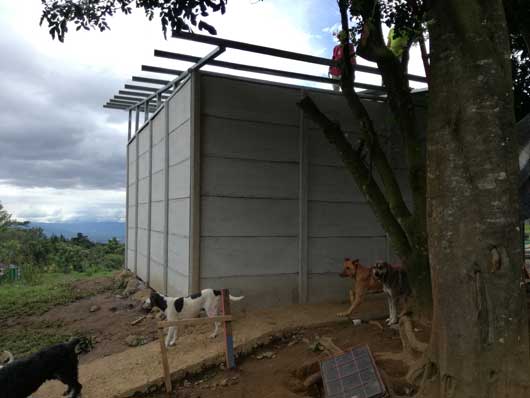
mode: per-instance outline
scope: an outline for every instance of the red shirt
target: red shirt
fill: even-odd
[[[343,48],[342,44],[339,44],[334,47],[333,52],[332,60],[338,62],[342,61],[343,55]],[[342,72],[340,66],[329,66],[329,74],[336,77],[341,76]],[[354,46],[350,42],[349,46],[351,58],[351,64],[356,66],[355,53]]]

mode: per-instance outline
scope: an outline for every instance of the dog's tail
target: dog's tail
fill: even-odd
[[[239,301],[244,299],[246,297],[242,296],[235,296],[229,295],[230,299],[230,301]]]

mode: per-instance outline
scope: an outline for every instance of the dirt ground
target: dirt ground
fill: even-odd
[[[95,359],[115,354],[130,348],[125,341],[128,336],[133,334],[140,337],[143,343],[147,343],[155,338],[156,331],[155,322],[142,321],[134,326],[124,327],[141,317],[146,315],[141,307],[141,302],[134,298],[121,295],[123,289],[115,289],[115,281],[113,277],[103,277],[95,279],[77,281],[71,288],[91,292],[102,292],[67,305],[56,306],[42,315],[21,317],[8,319],[5,326],[10,328],[10,333],[16,333],[16,330],[29,330],[39,333],[89,337],[93,343],[91,351],[80,356],[80,364],[86,363]],[[89,309],[99,308],[92,313]]]
[[[317,398],[324,395],[316,386],[306,391],[301,385],[301,379],[295,377],[296,370],[304,363],[308,363],[320,358],[325,358],[326,354],[314,351],[309,348],[318,338],[331,337],[338,347],[345,349],[357,346],[368,345],[375,357],[377,365],[386,372],[400,389],[395,391],[404,394],[409,387],[403,379],[407,368],[401,361],[391,359],[379,360],[378,353],[401,353],[401,342],[397,331],[389,328],[381,329],[375,325],[367,324],[356,326],[348,323],[334,324],[309,330],[301,329],[292,336],[278,340],[259,349],[245,358],[238,358],[238,369],[234,371],[224,370],[217,367],[195,376],[190,377],[179,383],[171,397],[188,398],[239,398],[248,397],[281,398],[312,396]],[[428,337],[428,330],[418,330],[418,337],[426,341]],[[166,393],[161,393],[142,396],[146,398],[167,398]]]

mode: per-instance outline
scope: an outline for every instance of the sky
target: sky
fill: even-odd
[[[110,31],[76,31],[72,25],[64,44],[52,39],[45,26],[40,27],[41,0],[0,0],[0,101],[3,105],[0,109],[0,201],[17,219],[44,222],[95,221],[123,221],[125,214],[125,156],[127,129],[126,112],[101,108],[104,103],[128,83],[133,75],[169,80],[171,76],[141,72],[141,64],[184,70],[192,64],[153,57],[154,48],[202,57],[212,50],[212,46],[169,38],[164,40],[159,20],[148,21],[140,9],[127,16],[119,14],[109,19]],[[219,37],[325,57],[330,57],[334,43],[332,33],[338,29],[340,18],[335,0],[229,0],[226,15],[213,14],[206,20],[216,27]],[[325,76],[328,71],[326,67],[232,50],[228,50],[217,59]],[[412,50],[409,73],[424,75],[418,48]],[[356,81],[380,84],[380,77],[357,73]],[[207,66],[206,70],[222,70]],[[296,83],[285,79],[275,80]],[[264,76],[246,75],[260,78]]]

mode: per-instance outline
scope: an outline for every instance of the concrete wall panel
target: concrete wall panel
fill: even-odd
[[[152,263],[154,260],[160,264],[163,264],[163,241],[164,237],[163,233],[152,231],[151,234],[151,251],[150,249]]]
[[[289,198],[296,199],[298,195],[298,165],[294,163],[285,163],[216,158],[207,157],[203,159],[202,167],[203,175],[201,191],[203,195],[267,198]]]
[[[150,269],[150,281],[149,283],[152,288],[159,292],[164,292],[164,267],[162,263],[155,261],[151,258]]]
[[[129,228],[133,228],[133,230],[136,226],[136,217],[135,212],[136,206],[134,205],[134,197],[132,197],[131,203],[133,203],[129,206],[129,210],[128,214],[129,218],[128,223]]]
[[[164,138],[166,133],[165,128],[165,110],[163,110],[157,113],[152,121],[153,125],[153,145],[155,145],[160,142]]]
[[[145,152],[139,156],[139,179],[143,179],[149,176],[149,160],[150,162],[149,156],[149,152]]]
[[[351,236],[378,236],[384,234],[371,209],[368,204],[360,203],[338,203],[316,202],[309,202],[309,237],[321,237],[340,236],[344,237]]]
[[[138,230],[138,253],[147,256],[148,238],[148,232],[146,229],[140,228]]]
[[[168,295],[174,297],[179,297],[186,296],[192,292],[188,292],[188,277],[181,274],[175,271],[170,268],[168,271]]]
[[[344,311],[346,310],[349,303],[349,291],[352,287],[351,279],[342,278],[336,273],[331,274],[310,274],[308,280],[308,290],[310,293],[308,296],[308,303],[326,303],[328,302],[345,303]]]
[[[128,269],[132,271],[134,271],[135,257],[135,252],[133,249],[129,249],[127,254],[128,258],[127,259]]]
[[[357,237],[347,238],[313,238],[309,239],[308,263],[309,267],[309,273],[333,273],[337,274],[342,271],[342,267],[343,259],[347,257],[353,259],[358,258],[362,264],[368,266],[380,259],[386,259],[386,241],[385,237],[362,238]]]
[[[149,127],[147,124],[141,131],[139,134],[139,154],[141,155],[145,153],[149,150]]]
[[[201,277],[213,278],[218,277],[239,276],[292,274],[297,272],[298,262],[298,238],[289,238],[267,237],[256,238],[252,237],[202,237],[201,242]]]
[[[232,295],[244,295],[245,299],[236,303],[232,303],[232,307],[233,311],[237,311],[243,308],[264,308],[296,303],[298,302],[297,275],[287,275],[262,275],[254,276],[218,278],[201,278],[201,288],[214,288],[218,289],[225,288],[229,288]]]
[[[165,178],[163,170],[152,174],[152,201],[160,201],[164,200],[164,194]]]
[[[202,135],[203,155],[232,158],[278,161],[298,162],[298,127],[294,126],[273,125],[251,121],[230,119],[203,115],[201,119]]]
[[[144,204],[148,203],[149,197],[149,178],[145,178],[139,181],[139,183],[138,200],[140,204]]]
[[[130,164],[129,171],[129,185],[131,185],[135,184],[136,178],[136,161],[134,161]]]
[[[169,167],[169,199],[177,199],[191,196],[190,195],[190,163],[189,159]]]
[[[189,198],[184,198],[180,199],[173,199],[169,201],[169,233],[174,234],[180,236],[188,236],[189,234],[190,201]]]
[[[245,81],[222,77],[203,76],[201,83],[202,112],[209,115],[242,120],[249,120],[270,123],[293,125],[298,125],[299,111],[295,103],[300,100],[300,91],[294,88],[270,85],[257,82]]]
[[[241,198],[203,197],[201,201],[202,210],[201,225],[201,235],[206,236],[295,236],[298,231],[298,213],[296,200],[247,199]]]
[[[152,172],[153,174],[158,172],[164,169],[165,153],[165,139],[163,139],[153,146],[153,157]]]
[[[169,268],[174,270],[178,272],[183,275],[189,275],[189,238],[185,237],[178,236],[170,234],[168,238],[169,239],[168,244]]]
[[[164,202],[161,201],[157,202],[151,202],[151,230],[159,232],[163,232],[164,226]]]
[[[191,82],[189,81],[180,87],[178,92],[169,101],[169,132],[171,132],[178,127],[183,123],[189,119],[191,114]]]
[[[169,164],[172,165],[182,162],[184,160],[189,159],[190,155],[190,121],[188,120],[171,133],[169,137]]]
[[[364,195],[359,190],[350,173],[344,168],[324,166],[310,166],[309,171],[309,200],[328,201],[355,202],[365,202]]]
[[[140,204],[138,208],[138,227],[141,228],[145,229],[147,228],[148,212],[148,204]]]
[[[138,262],[137,269],[137,273],[138,277],[144,281],[147,281],[147,257],[144,255],[139,253],[137,258]]]

